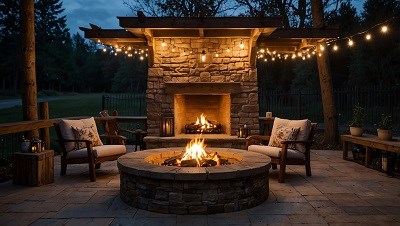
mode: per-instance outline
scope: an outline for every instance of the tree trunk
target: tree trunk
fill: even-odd
[[[317,52],[322,54],[317,54],[317,61],[322,99],[324,119],[324,139],[323,143],[328,144],[333,144],[337,143],[339,138],[338,129],[336,106],[333,93],[333,87],[330,69],[329,56],[329,52],[327,48],[325,43],[321,43],[317,47]],[[317,28],[321,28],[324,24],[324,20],[322,0],[312,0],[312,9],[313,27]],[[322,45],[324,47],[324,51],[320,50]]]
[[[35,44],[34,21],[34,0],[22,0],[20,13],[21,19],[21,80],[22,98],[23,120],[27,121],[34,120],[38,120],[37,103],[37,88],[36,81],[35,58]],[[27,135],[30,138],[38,137],[39,135],[38,129],[33,131],[29,131]]]

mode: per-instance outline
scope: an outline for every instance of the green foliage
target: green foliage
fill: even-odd
[[[378,129],[387,130],[392,130],[393,128],[392,120],[391,116],[387,115],[382,115],[378,124]]]
[[[127,92],[138,93],[145,92],[147,86],[146,81],[147,73],[147,61],[140,61],[137,57],[131,58],[121,59],[121,65],[112,80],[112,87],[111,92]]]
[[[365,115],[365,111],[363,107],[362,107],[358,104],[356,104],[353,109],[352,119],[349,126],[352,127],[362,127],[364,125]]]

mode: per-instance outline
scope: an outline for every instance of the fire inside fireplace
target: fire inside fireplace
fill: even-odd
[[[201,118],[197,117],[196,123],[186,124],[185,127],[185,133],[188,134],[199,134],[203,133],[208,134],[220,134],[222,129],[222,125],[215,121],[208,120],[204,114],[202,113],[200,117]]]
[[[191,167],[208,167],[215,166],[226,165],[230,164],[228,160],[223,158],[216,152],[211,153],[207,153],[205,150],[206,145],[204,143],[204,139],[197,137],[190,141],[187,145],[185,149],[185,153],[166,159],[162,165],[170,166]]]

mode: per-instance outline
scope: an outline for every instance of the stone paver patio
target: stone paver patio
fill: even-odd
[[[266,202],[254,208],[243,211],[211,215],[176,215],[155,213],[141,210],[131,207],[122,202],[119,196],[119,176],[116,161],[103,164],[101,169],[97,171],[97,182],[89,182],[87,165],[68,166],[67,175],[62,177],[59,175],[60,167],[60,159],[58,155],[55,159],[55,183],[40,187],[27,187],[13,185],[11,181],[0,184],[0,225],[87,225],[164,225],[296,225],[300,224],[323,225],[400,225],[400,179],[390,177],[385,174],[352,162],[342,160],[342,151],[312,150],[312,177],[305,177],[305,170],[303,166],[288,166],[286,183],[282,184],[277,182],[278,170],[270,170],[270,195]]]

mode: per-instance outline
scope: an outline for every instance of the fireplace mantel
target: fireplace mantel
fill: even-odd
[[[186,83],[180,83],[166,82],[165,85],[165,93],[170,94],[206,94],[210,95],[215,94],[235,94],[241,92],[241,82],[217,82],[219,83],[212,82],[208,82]]]

